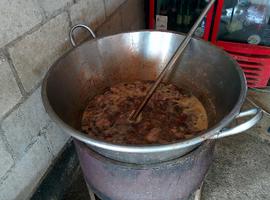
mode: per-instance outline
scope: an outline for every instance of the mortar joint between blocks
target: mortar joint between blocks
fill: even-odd
[[[2,141],[4,144],[4,149],[10,154],[12,158],[14,163],[15,163],[15,157],[16,159],[15,154],[5,135],[4,132],[4,131],[1,126],[1,123],[0,125],[0,139],[2,139]]]
[[[14,65],[10,55],[7,49],[5,48],[3,48],[2,51],[8,62],[13,75],[20,91],[23,97],[27,96],[26,95],[26,92],[20,79],[16,69]]]

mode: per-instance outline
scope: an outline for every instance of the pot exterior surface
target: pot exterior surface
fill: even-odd
[[[185,156],[170,161],[147,165],[140,165],[125,163],[109,159],[95,152],[79,141],[75,141],[76,149],[79,156],[81,168],[82,168],[88,186],[103,200],[165,200],[185,200],[200,186],[212,162],[214,150],[215,142],[211,141],[206,142]]]
[[[116,160],[132,163],[155,163],[173,159],[186,154],[206,140],[211,138],[227,125],[238,115],[246,94],[246,84],[244,76],[237,64],[222,50],[204,41],[193,38],[175,67],[164,81],[189,90],[203,103],[208,115],[209,129],[194,138],[167,145],[137,146],[127,145],[117,145],[98,140],[90,137],[80,131],[82,113],[90,98],[101,93],[107,88],[119,82],[130,82],[138,80],[154,80],[169,60],[183,39],[183,35],[168,32],[150,31],[140,31],[138,32],[124,33],[88,41],[78,46],[59,59],[50,69],[44,79],[42,87],[42,97],[45,108],[50,116],[66,133],[83,142],[101,154]]]

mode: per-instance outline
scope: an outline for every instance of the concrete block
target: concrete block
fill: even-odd
[[[19,157],[24,154],[24,152],[29,144],[31,143],[33,137],[37,136],[43,127],[45,127],[49,120],[49,119],[42,104],[41,99],[40,89],[38,89],[21,105],[20,105],[18,109],[13,112],[4,120],[2,124],[2,128],[7,139],[12,148],[16,155],[14,156]]]
[[[55,123],[51,121],[47,127],[45,131],[46,137],[48,141],[51,151],[55,157],[56,156],[57,156],[61,150],[67,142],[70,137],[70,136],[62,131]]]
[[[110,35],[122,32],[122,30],[121,17],[120,12],[117,12],[109,18],[106,22],[99,27],[97,31],[97,35],[100,37],[108,35]]]
[[[123,31],[126,31],[139,30],[144,28],[144,22],[145,18],[144,11],[144,1],[142,0],[127,0],[121,7],[121,13],[122,21]]]
[[[40,137],[33,145],[25,154],[21,160],[15,164],[14,168],[10,171],[7,177],[0,186],[0,200],[14,200],[16,199],[21,200],[29,199],[31,194],[50,165],[52,160],[52,156],[47,147],[47,142],[44,137]]]
[[[105,15],[104,2],[100,0],[80,0],[80,1],[73,5],[70,9],[70,14],[72,25],[78,24],[79,23],[84,24],[89,26],[93,31],[105,21]],[[79,29],[75,32],[75,36],[77,43],[78,43],[84,40],[88,37],[89,37],[89,32],[88,32],[84,30],[79,30]]]
[[[0,3],[0,17],[1,21],[0,32],[0,48],[2,47],[24,33],[29,30],[42,21],[42,16],[41,11],[36,1],[30,0],[1,0]]]
[[[52,19],[38,29],[38,30],[19,41],[13,46],[8,49],[9,52],[22,83],[24,87],[27,92],[31,91],[41,80],[49,67],[53,64],[53,62],[63,54],[70,46],[68,40],[69,25],[67,12],[62,14]]]
[[[73,25],[75,24],[82,23],[90,26],[94,30],[105,21],[105,12],[104,5],[103,1],[97,0],[80,0],[79,2],[73,5],[70,9],[70,13],[71,21]]]
[[[62,8],[66,8],[65,7],[72,4],[73,2],[73,0],[56,0],[58,1],[54,0],[39,0],[39,3],[42,8],[45,12],[47,16],[51,15],[56,11]]]
[[[122,4],[127,0],[104,0],[105,6],[106,15],[107,17],[111,15],[112,15],[113,12]]]
[[[9,152],[7,152],[6,148],[5,150],[5,145],[3,141],[0,138],[0,179],[4,176],[9,169],[10,169],[14,162]]]
[[[6,58],[0,55],[0,102],[0,118],[9,111],[12,107],[18,103],[22,96],[16,82],[9,65]]]

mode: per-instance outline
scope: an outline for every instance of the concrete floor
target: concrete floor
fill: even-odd
[[[217,143],[214,162],[205,181],[205,184],[203,190],[203,196],[202,200],[265,200],[270,199],[270,143],[265,141],[264,142],[252,135],[246,134],[242,134],[234,137],[223,139]]]
[[[254,128],[242,134],[222,139],[217,142],[215,153],[215,158],[212,166],[206,178],[202,195],[202,200],[266,200],[270,199],[270,133],[268,133],[270,124],[270,118],[265,116],[261,122]],[[88,200],[89,198],[87,192],[81,173],[80,172],[77,180],[75,180],[71,188],[64,197],[65,200]]]

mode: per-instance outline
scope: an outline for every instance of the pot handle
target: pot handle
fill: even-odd
[[[210,138],[211,139],[217,139],[233,135],[243,132],[249,129],[255,125],[261,119],[263,115],[263,111],[259,108],[253,108],[251,109],[246,111],[240,112],[236,118],[239,118],[249,116],[253,116],[253,117],[245,122],[241,123],[241,124],[236,126],[232,128],[225,128],[219,131],[217,134]]]
[[[92,36],[94,38],[96,38],[96,36],[94,32],[93,33],[92,29],[87,26],[83,24],[76,24],[78,25],[74,25],[71,29],[69,33],[70,41],[73,47],[77,46],[76,45],[74,38],[74,37],[73,33],[75,29],[79,28],[83,28],[87,30]]]

